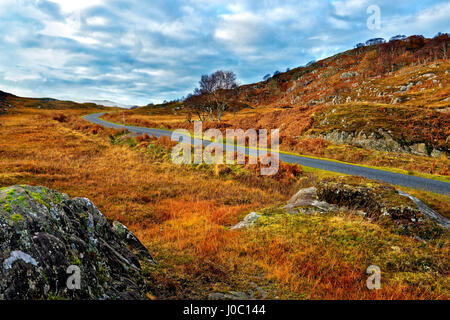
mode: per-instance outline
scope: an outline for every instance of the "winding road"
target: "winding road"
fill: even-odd
[[[280,160],[287,163],[299,163],[303,166],[315,168],[344,174],[367,177],[365,178],[380,180],[390,184],[408,187],[430,191],[446,195],[450,195],[450,183],[442,181],[408,175],[350,164],[328,160],[312,158],[298,155],[279,153]],[[152,134],[157,137],[164,136],[171,137],[172,133],[171,131],[126,125],[126,126],[105,121],[99,118],[105,113],[97,113],[84,116],[84,119],[92,123],[100,125],[108,128],[123,129],[127,129],[131,132],[142,134],[146,133],[150,135]],[[245,153],[254,155],[257,150],[241,147],[237,147],[239,151],[245,151]],[[201,141],[204,145],[208,145],[213,142],[189,137],[193,141]]]

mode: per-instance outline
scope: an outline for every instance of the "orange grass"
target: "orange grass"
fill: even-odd
[[[20,113],[1,116],[0,143],[0,186],[19,184],[43,185],[68,193],[71,197],[78,196],[88,197],[96,204],[109,220],[118,220],[127,225],[144,243],[160,265],[145,270],[148,280],[154,283],[153,293],[161,298],[207,298],[210,292],[243,291],[249,293],[253,290],[255,298],[338,299],[425,299],[448,298],[448,242],[446,238],[423,244],[407,237],[396,235],[372,223],[346,213],[336,217],[327,215],[293,216],[284,214],[274,206],[285,202],[301,186],[307,186],[314,182],[315,177],[304,174],[302,179],[284,183],[252,174],[241,176],[216,176],[213,169],[201,170],[188,166],[180,167],[148,152],[143,147],[111,144],[108,136],[117,132],[90,125],[77,117],[83,111],[67,110],[68,122],[54,121],[51,112],[25,109]],[[365,286],[365,270],[369,264],[379,264],[383,272],[382,291],[369,291]],[[227,230],[249,212],[269,206],[257,226],[248,230]],[[400,246],[400,254],[393,250],[391,246]],[[141,144],[151,138],[141,137]],[[169,146],[161,141],[162,149]]]
[[[235,121],[231,119],[222,123],[214,122],[207,122],[203,124],[204,129],[215,128],[221,129],[225,133],[226,128],[280,128],[280,150],[306,155],[322,157],[346,162],[380,167],[401,169],[410,172],[445,175],[449,175],[450,162],[445,155],[438,159],[425,156],[365,149],[355,146],[340,144],[336,144],[325,141],[321,138],[312,138],[307,135],[313,124],[312,114],[316,111],[316,115],[320,113],[321,108],[306,109],[301,107],[295,109],[271,111],[262,108],[254,110],[252,115],[245,113]],[[180,115],[167,114],[162,117],[158,116],[150,116],[139,114],[134,114],[131,110],[127,120],[127,124],[153,128],[164,128],[169,129],[184,128],[193,131],[193,124],[187,124]],[[110,113],[102,116],[106,121],[121,122],[121,113]],[[354,108],[353,103],[345,107]],[[414,131],[419,131],[418,126]]]

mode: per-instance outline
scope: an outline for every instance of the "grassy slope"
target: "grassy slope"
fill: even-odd
[[[130,227],[146,245],[159,263],[158,267],[146,270],[150,280],[161,286],[153,293],[164,298],[190,298],[207,297],[209,292],[244,291],[254,290],[256,297],[282,298],[393,299],[421,299],[448,298],[448,237],[423,243],[347,213],[337,215],[286,215],[278,209],[299,187],[307,187],[328,173],[307,171],[299,180],[284,183],[240,172],[217,176],[210,166],[178,167],[169,162],[164,140],[153,142],[123,137],[123,144],[116,144],[122,138],[116,132],[88,124],[78,118],[85,110],[67,110],[68,122],[56,122],[51,111],[26,109],[16,113],[1,116],[2,128],[0,132],[0,187],[15,184],[44,185],[67,193],[71,196],[89,197],[96,203],[109,220],[118,220]],[[250,211],[266,206],[263,217],[254,229],[231,231],[227,229]],[[365,269],[372,264],[380,265],[383,273],[382,290],[370,291],[365,288]],[[110,133],[117,138],[110,140]]]
[[[450,82],[448,78],[450,63],[448,59],[442,59],[442,46],[450,46],[449,37],[425,41],[423,46],[415,47],[407,42],[368,47],[348,51],[320,61],[308,67],[300,67],[263,82],[241,87],[240,100],[255,108],[240,110],[235,119],[231,113],[225,115],[223,123],[205,123],[203,127],[280,128],[282,150],[302,154],[373,166],[399,169],[415,174],[422,173],[449,176],[450,162],[445,155],[439,158],[365,149],[355,146],[330,143],[318,138],[311,138],[312,134],[327,132],[337,129],[349,132],[362,130],[369,133],[381,128],[393,133],[394,138],[403,144],[425,143],[430,150],[434,148],[449,150],[449,125],[450,121],[449,106]],[[185,121],[187,111],[179,110],[180,104],[168,105],[136,109],[127,113],[127,122],[141,126],[173,128],[192,128]],[[105,115],[106,120],[119,122],[120,114]],[[411,87],[406,92],[400,89],[411,83]],[[353,72],[353,76],[344,76],[349,72]]]
[[[82,109],[91,110],[89,109],[101,110],[105,110],[105,108],[91,103],[78,103],[70,101],[64,101],[48,98],[28,98],[20,97],[4,92],[0,91],[0,108],[9,108],[9,113],[13,112],[16,107],[25,108],[46,109],[59,110]],[[110,110],[116,110],[111,108]]]
[[[370,165],[358,164],[358,165],[370,168],[398,173],[408,175],[412,175],[429,179],[433,179],[446,182],[450,182],[450,175],[434,174],[438,163],[436,160],[431,166],[435,168],[429,172],[432,173],[409,171],[402,169],[393,168],[388,165],[392,164],[391,159],[397,160],[398,154],[394,153],[389,153],[391,157],[387,159],[388,163],[384,166],[376,162],[376,165]],[[173,131],[160,123],[156,122],[153,123],[136,119],[135,115],[131,115],[131,120],[127,117],[126,123],[132,122],[135,125],[139,124],[141,127],[152,128],[169,131]],[[312,158],[338,162],[352,164],[352,162],[346,162],[340,160],[346,160],[341,157],[337,161],[336,157],[320,157],[281,150],[280,153],[296,155]],[[117,113],[107,113],[102,116],[101,119],[116,124],[124,124],[117,122]],[[345,154],[346,146],[337,146],[333,148],[335,153],[337,149]],[[194,134],[191,129],[191,136],[194,137]],[[377,158],[379,153],[374,153]],[[263,149],[269,151],[270,149],[265,148]],[[428,161],[430,158],[424,158]],[[443,158],[441,159],[445,161],[447,159]],[[406,162],[410,162],[409,158]],[[144,123],[146,126],[142,126]],[[326,150],[332,149],[330,148]]]
[[[227,173],[205,165],[194,167],[178,167],[169,162],[168,141],[136,140],[82,121],[79,116],[93,107],[64,102],[7,97],[16,106],[0,117],[0,187],[16,184],[44,185],[77,196],[90,197],[110,220],[119,220],[135,232],[159,262],[159,266],[146,270],[149,281],[155,282],[153,294],[165,298],[206,298],[210,292],[244,291],[258,298],[369,299],[448,299],[450,286],[448,274],[449,235],[425,243],[399,234],[394,230],[346,212],[335,215],[288,215],[278,208],[301,187],[312,186],[318,179],[335,174],[306,168],[300,178],[281,181],[258,177],[249,171],[236,168]],[[396,62],[407,61],[397,71],[377,78],[377,53],[370,47],[355,51],[349,51],[305,68],[298,68],[266,82],[248,86],[242,93],[242,100],[256,108],[239,111],[236,120],[228,113],[224,120],[229,124],[243,127],[268,126],[281,127],[284,133],[282,147],[286,150],[345,161],[400,168],[411,171],[440,172],[448,167],[448,159],[439,159],[434,166],[427,157],[398,155],[327,143],[302,136],[310,129],[319,128],[315,119],[328,111],[327,104],[337,97],[337,106],[344,108],[364,104],[382,106],[399,97],[393,107],[403,108],[408,107],[415,112],[449,108],[443,98],[448,94],[447,61],[440,61],[434,68],[431,55],[416,53],[419,58],[431,58],[417,67],[409,63],[410,55],[399,55]],[[186,127],[184,110],[175,110],[177,104],[160,107],[149,107],[127,112],[127,122],[150,127],[163,125],[167,128]],[[442,214],[448,216],[449,197],[430,193],[406,190],[424,201]],[[372,264],[380,265],[382,272],[382,290],[367,291],[365,269]],[[441,83],[424,82],[405,93],[397,93],[399,86],[428,72],[427,67],[433,69]],[[232,231],[227,229],[253,210],[258,210],[264,215],[253,229]],[[349,70],[358,72],[366,78],[341,81],[341,74]],[[121,123],[121,114],[106,116]],[[43,109],[65,109],[63,118],[58,112]],[[379,97],[379,91],[389,91],[388,86],[397,88]],[[282,109],[283,105],[292,105],[294,109]],[[204,124],[213,128],[217,123]],[[351,102],[345,102],[350,95]]]
[[[291,154],[314,158],[359,165],[376,169],[384,170],[403,174],[416,176],[448,182],[450,181],[450,176],[448,172],[449,163],[448,159],[444,156],[439,159],[435,159],[425,156],[407,155],[391,152],[385,152],[374,150],[367,150],[347,145],[337,145],[324,142],[321,138],[303,139],[300,148],[292,148],[282,144],[280,148],[281,153]],[[130,112],[126,112],[126,124],[131,125],[150,128],[156,128],[169,131],[175,130],[177,128],[188,128],[193,135],[192,126],[181,125],[172,115],[166,114],[158,119],[168,118],[172,122],[176,122],[173,126],[166,122],[162,122],[155,118],[150,121],[140,116]],[[121,121],[123,112],[118,113],[110,113],[104,114],[101,118],[106,121],[118,124],[123,124]],[[204,123],[206,129],[212,127],[217,124]]]

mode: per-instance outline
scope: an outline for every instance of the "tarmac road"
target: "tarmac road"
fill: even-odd
[[[318,159],[297,155],[279,153],[280,160],[287,163],[299,163],[304,166],[331,171],[333,172],[365,177],[371,179],[380,180],[390,184],[397,185],[430,191],[446,195],[450,195],[450,183],[442,181],[413,176],[360,166],[358,165],[343,163],[330,160]],[[127,129],[131,132],[142,134],[146,133],[155,135],[156,137],[165,136],[171,137],[172,132],[164,130],[132,126],[126,126],[108,122],[99,118],[105,113],[98,113],[84,116],[87,121],[110,128],[123,129]],[[245,151],[245,153],[254,155],[256,150],[242,147],[238,147],[239,151]],[[201,141],[204,145],[208,145],[213,142],[191,138],[192,142],[197,141]]]

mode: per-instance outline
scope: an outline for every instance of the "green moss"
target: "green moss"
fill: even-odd
[[[116,144],[120,144],[120,142],[119,138],[128,133],[128,130],[122,130],[115,134],[110,134],[109,136],[111,144],[116,145]]]
[[[29,207],[29,205],[25,196],[20,196],[18,197],[12,201],[11,202],[11,203],[20,207]]]
[[[286,212],[283,208],[284,204],[280,206],[267,208],[263,209],[259,212],[258,213],[263,215],[267,217],[277,215],[282,215],[286,214]]]
[[[50,293],[48,299],[49,300],[68,300],[67,298],[52,294],[53,293]]]
[[[246,176],[251,174],[249,170],[245,169],[244,167],[240,165],[230,164],[229,166],[231,170],[231,173],[237,176]]]
[[[55,193],[54,196],[54,201],[58,204],[60,204],[62,200],[62,198],[60,194],[59,193]]]
[[[81,212],[80,215],[81,219],[82,217],[86,222],[88,220],[88,216],[85,212]]]
[[[16,223],[23,221],[24,221],[24,219],[22,215],[18,214],[15,214],[11,216],[11,219]]]
[[[127,139],[122,143],[129,146],[130,147],[135,147],[137,144],[136,139],[132,138],[128,138],[130,139]]]
[[[42,200],[42,195],[40,193],[32,192],[31,195],[33,199],[38,200]]]
[[[11,207],[9,203],[5,203],[7,204],[4,204],[3,208],[6,212],[11,213],[12,213]]]
[[[49,204],[44,201],[42,194],[34,192],[32,192],[31,195],[34,200],[40,203],[48,208],[50,207]]]
[[[97,278],[100,284],[102,285],[106,283],[110,280],[109,274],[107,269],[103,267],[100,267],[97,273]]]
[[[41,275],[44,279],[47,284],[49,284],[49,280],[47,276],[43,270],[41,270]]]
[[[71,260],[71,264],[73,265],[77,265],[78,266],[82,265],[82,263],[80,259],[78,259],[80,258],[74,255]]]
[[[148,153],[153,156],[157,158],[164,159],[169,159],[169,158],[171,155],[170,150],[167,148],[159,146],[157,146],[153,143],[150,143],[147,149]]]

